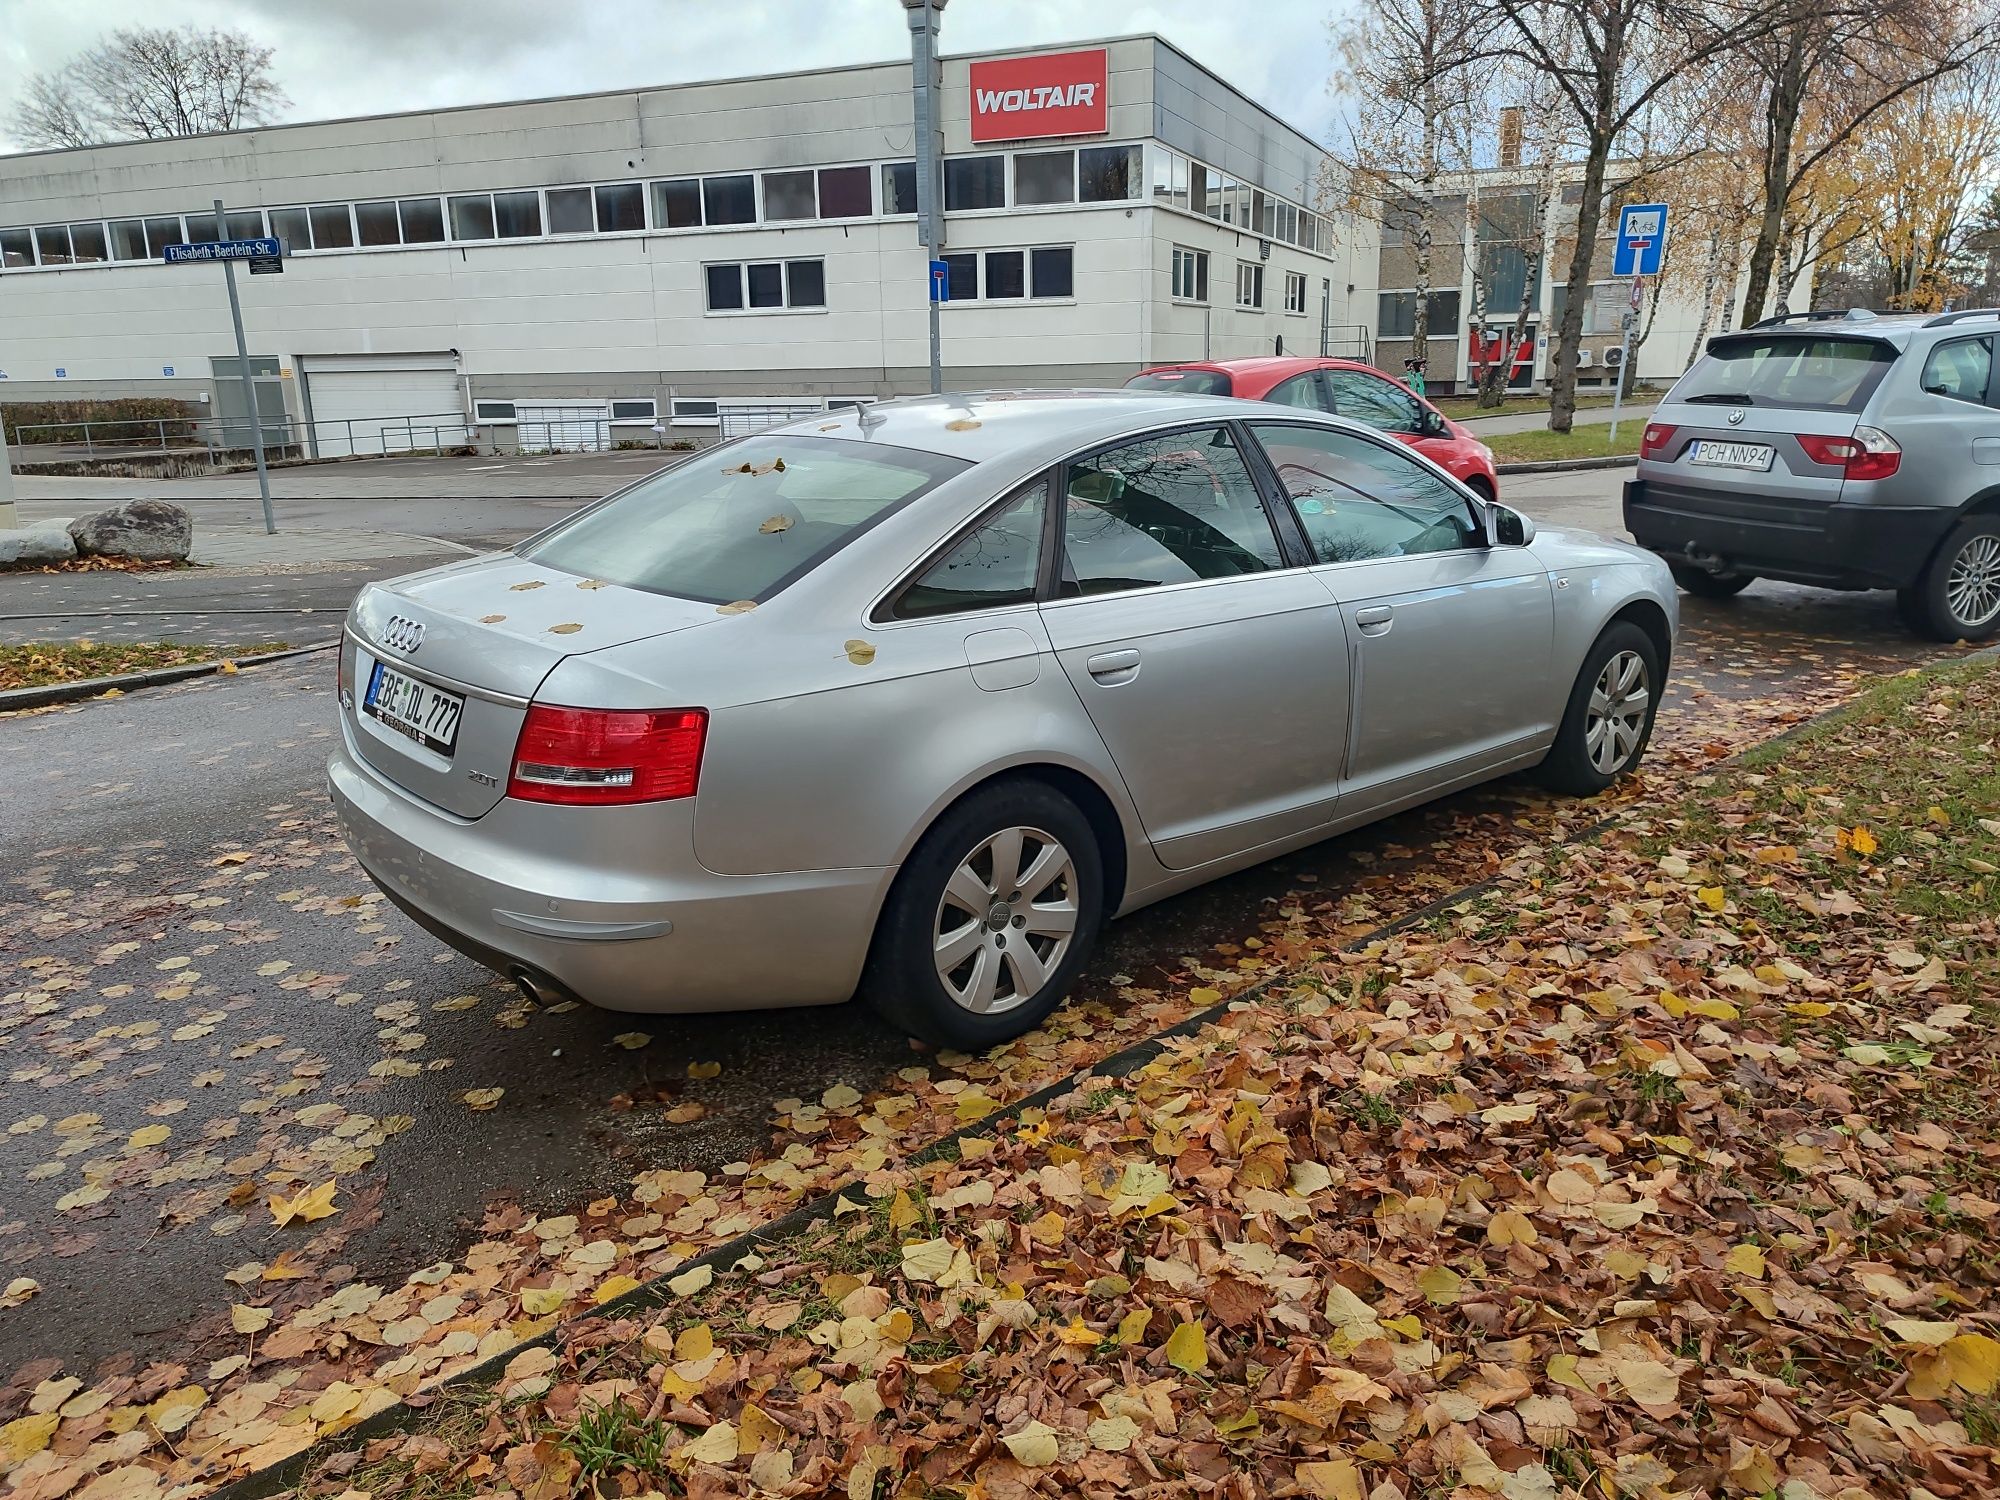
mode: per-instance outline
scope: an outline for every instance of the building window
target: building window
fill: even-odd
[[[821,307],[825,306],[824,267],[821,259],[795,261],[713,264],[705,267],[708,309],[712,312],[758,311]]]
[[[1237,265],[1236,282],[1236,306],[1245,308],[1262,309],[1264,299],[1264,268],[1261,263],[1239,261]]]
[[[1037,248],[1031,251],[1031,271],[1030,296],[1036,298],[1070,298],[1073,294],[1073,250],[1068,246]]]
[[[35,263],[34,247],[31,232],[25,229],[0,229],[0,268],[32,267]]]
[[[917,212],[915,162],[884,163],[881,169],[882,183],[882,213],[886,216],[911,215]]]
[[[1378,338],[1408,338],[1413,336],[1416,295],[1414,291],[1381,292],[1378,299]],[[1427,337],[1458,332],[1460,309],[1460,292],[1456,289],[1432,292],[1428,299]]]
[[[279,239],[286,254],[311,248],[310,225],[307,210],[301,207],[270,210],[269,217],[271,235]],[[140,255],[118,257],[136,259],[143,255],[143,230],[140,235]],[[114,224],[114,249],[119,225]],[[131,221],[136,228],[140,221]]]
[[[226,211],[225,218],[227,232],[226,237],[232,239],[264,238],[264,216],[261,210]]]
[[[703,178],[702,185],[706,225],[713,226],[754,223],[756,219],[755,180],[750,174]]]
[[[865,166],[820,169],[817,174],[819,217],[829,219],[866,217],[872,215],[871,170]]]
[[[495,222],[499,239],[539,237],[543,231],[539,191],[497,192],[493,197]]]
[[[1069,298],[1072,294],[1072,246],[1054,246],[946,254],[948,302]]]
[[[1208,299],[1208,275],[1209,257],[1208,252],[1175,245],[1172,249],[1172,297],[1177,300],[1205,303]]]
[[[516,404],[510,400],[475,400],[475,422],[482,425],[514,425],[517,421]]]
[[[110,259],[103,226],[100,222],[71,224],[72,264],[101,263]],[[261,233],[261,215],[259,228]]]
[[[1075,201],[1076,152],[1072,151],[1025,153],[1014,156],[1014,201],[1017,206],[1069,203]]]
[[[1287,272],[1285,276],[1285,293],[1284,308],[1287,313],[1302,314],[1306,309],[1306,294],[1307,278],[1303,273]]]
[[[954,211],[1002,208],[1006,206],[1005,189],[1005,157],[997,155],[946,157],[944,165],[945,210]]]
[[[813,171],[763,173],[764,219],[768,221],[808,220],[817,217]]]
[[[657,402],[649,398],[620,399],[610,401],[610,420],[613,425],[628,424],[651,424],[657,420]]]
[[[1191,163],[1190,174],[1190,210],[1213,219],[1220,218],[1220,189],[1222,178],[1214,169]]]
[[[393,201],[359,203],[355,205],[355,217],[358,230],[358,243],[365,247],[401,244],[397,207]],[[487,237],[491,236],[490,203],[483,198],[478,201],[487,208]],[[471,200],[453,200],[455,206],[458,202]]]
[[[588,188],[549,189],[547,196],[548,229],[551,235],[589,234],[595,228],[592,201],[592,191]]]
[[[39,227],[34,232],[40,264],[44,267],[70,264],[70,249],[69,228],[65,225]]]
[[[452,199],[452,239],[457,240],[489,240],[494,237],[494,201],[491,194],[481,193]]]
[[[618,233],[642,231],[646,228],[644,196],[640,183],[623,183],[595,187],[596,226],[599,233]]]
[[[670,404],[671,420],[674,425],[691,426],[719,426],[719,406],[716,400],[704,398],[673,398]]]
[[[183,215],[187,243],[204,243],[218,241],[221,237],[218,227],[218,222],[212,213]]]
[[[698,179],[669,180],[652,183],[654,228],[672,228],[699,227],[702,222],[702,203],[701,186]]]
[[[147,253],[143,221],[138,219],[111,222],[110,227],[110,247],[114,259],[121,261],[134,261],[146,259]],[[274,226],[277,217],[273,214]]]
[[[441,200],[432,197],[399,201],[397,206],[404,244],[419,244],[442,243],[446,238]]]
[[[1153,193],[1156,202],[1182,209],[1189,208],[1189,174],[1190,164],[1187,158],[1171,152],[1160,152],[1154,160]],[[1201,169],[1195,167],[1197,175]]]
[[[312,232],[311,246],[315,249],[338,249],[351,248],[354,243],[352,215],[347,204],[313,206],[307,210]],[[148,236],[151,241],[153,221],[149,221]]]

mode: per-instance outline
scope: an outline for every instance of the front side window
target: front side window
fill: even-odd
[[[944,164],[945,209],[951,211],[1002,208],[1006,206],[1005,191],[1005,157],[998,155],[947,157]]]
[[[1388,432],[1417,433],[1422,431],[1422,409],[1414,396],[1383,379],[1355,371],[1327,370],[1325,375],[1333,413]]]
[[[864,530],[970,465],[947,456],[875,444],[795,436],[758,435],[702,453],[575,517],[519,548],[520,555],[554,568],[628,587],[714,603],[765,600],[819,564]]]
[[[1939,344],[1930,354],[1923,369],[1922,389],[1931,394],[1972,403],[1986,403],[1990,398],[1994,340],[1989,337],[1953,340]]]
[[[1063,594],[1089,595],[1260,572],[1282,565],[1278,544],[1255,483],[1229,429],[1219,425],[1143,439],[1069,464],[1065,484]]]
[[[1324,407],[1315,373],[1307,372],[1282,381],[1262,398],[1266,402],[1322,411]]]
[[[1747,332],[1711,340],[1708,351],[1671,390],[1674,401],[1844,411],[1860,411],[1897,355],[1892,347],[1867,339],[1785,332]]]
[[[911,619],[1034,601],[1040,566],[1047,487],[1046,480],[1038,480],[947,551],[904,591],[891,610],[894,618]]]
[[[1477,544],[1478,532],[1469,503],[1454,487],[1405,451],[1350,433],[1329,428],[1258,423],[1251,427],[1294,505],[1318,562],[1333,563],[1408,556],[1466,549]]]
[[[1060,204],[1075,201],[1075,185],[1076,153],[1072,151],[1018,154],[1014,159],[1015,177],[1015,204],[1020,205]]]

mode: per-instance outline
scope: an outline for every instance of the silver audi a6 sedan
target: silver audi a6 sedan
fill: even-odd
[[[1000,393],[905,400],[805,421],[712,449],[627,487],[514,548],[364,589],[353,605],[340,655],[341,744],[329,763],[332,799],[363,868],[420,924],[529,988],[631,1012],[840,1003],[860,991],[902,1028],[938,1043],[979,1049],[1031,1027],[1061,1001],[1107,918],[1460,787],[1536,766],[1555,788],[1590,794],[1633,767],[1645,750],[1676,630],[1676,590],[1656,556],[1586,535],[1543,532],[1372,429],[1297,408],[1145,391]]]

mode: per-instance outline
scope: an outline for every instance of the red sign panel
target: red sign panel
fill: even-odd
[[[1107,55],[1103,48],[1083,51],[971,63],[971,141],[979,143],[1108,132]]]

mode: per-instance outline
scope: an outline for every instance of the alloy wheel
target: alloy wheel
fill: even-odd
[[[1637,652],[1628,650],[1615,653],[1605,664],[1593,688],[1585,724],[1585,749],[1594,768],[1602,775],[1614,775],[1626,765],[1641,743],[1651,699],[1646,662]]]
[[[1945,583],[1946,603],[1955,621],[1964,628],[1975,629],[1989,623],[2000,611],[2000,537],[1984,533],[1971,536],[1951,561]]]
[[[933,955],[938,980],[956,1005],[975,1014],[997,1014],[1031,1001],[1070,952],[1079,917],[1077,877],[1072,857],[1057,838],[1037,828],[1016,826],[999,831],[979,844],[953,871],[939,904],[934,924]]]

